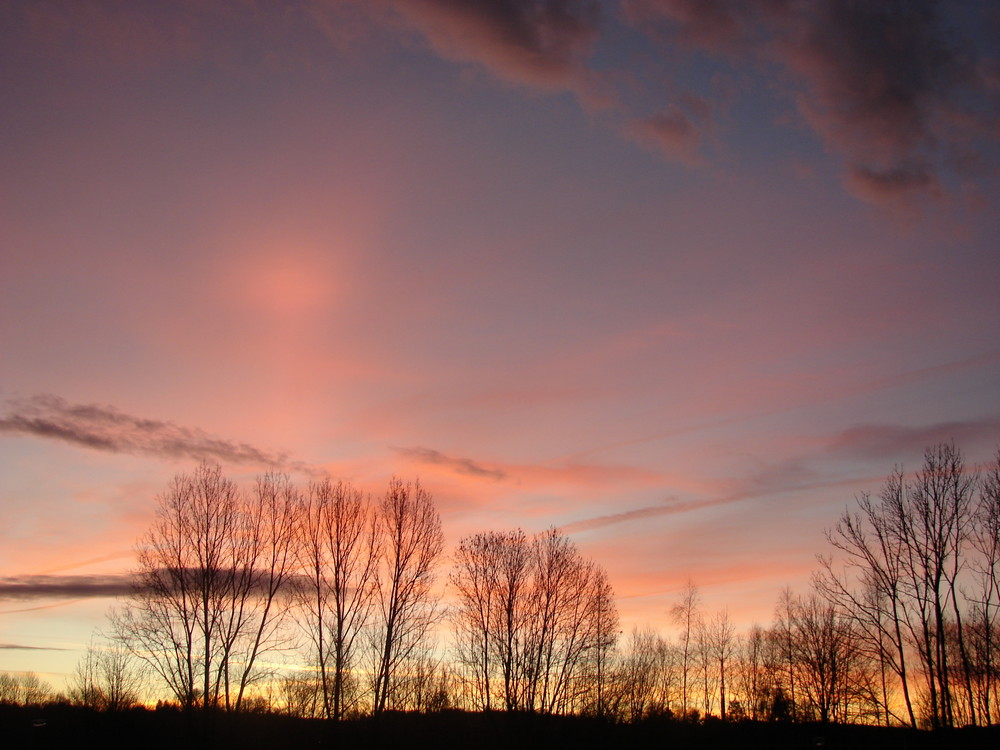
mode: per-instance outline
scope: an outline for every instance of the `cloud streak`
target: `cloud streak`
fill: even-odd
[[[637,520],[642,520],[675,514],[719,504],[730,502],[730,498],[721,499],[682,501],[672,501],[659,505],[649,506],[619,513],[604,515],[567,524],[560,527],[561,531],[568,533],[588,531]]]
[[[71,404],[56,395],[42,394],[30,398],[8,401],[8,412],[0,418],[0,434],[28,436],[58,441],[79,447],[106,452],[177,459],[215,460],[228,463],[306,470],[304,466],[289,461],[287,454],[270,452],[248,444],[214,437],[199,429],[181,426],[171,422],[139,417],[125,413],[112,406],[95,404],[81,405]]]
[[[507,472],[499,469],[488,468],[468,458],[458,458],[448,456],[436,450],[422,447],[413,447],[411,448],[395,448],[395,452],[404,457],[419,463],[437,465],[465,475],[489,479],[496,481],[503,481],[509,478]]]
[[[0,578],[0,600],[14,600],[25,601],[50,598],[71,599],[106,598],[115,597],[129,593],[132,589],[132,578],[126,575],[70,576],[42,575],[26,575]]]
[[[969,446],[992,440],[1000,443],[1000,415],[977,420],[944,422],[915,427],[882,424],[860,425],[843,431],[834,436],[830,446],[831,451],[853,457],[898,459],[902,456],[921,456],[928,446],[952,442],[959,446]]]
[[[716,506],[727,505],[763,497],[794,492],[807,492],[819,489],[853,486],[858,482],[858,478],[836,479],[827,479],[801,466],[800,462],[792,460],[765,469],[744,479],[740,484],[740,490],[720,496],[699,499],[675,500],[619,513],[599,516],[567,524],[560,527],[566,533],[588,531],[638,520],[643,520],[679,514]]]
[[[878,482],[877,477],[855,477],[827,479],[819,468],[812,468],[802,459],[791,459],[765,467],[742,480],[736,491],[714,498],[669,501],[628,511],[594,517],[564,525],[561,529],[568,533],[587,531],[630,522],[678,514],[709,507],[734,503],[756,498],[793,492],[806,492],[828,488],[853,486],[863,481]],[[973,445],[992,440],[1000,441],[1000,417],[989,417],[979,420],[945,422],[916,427],[896,425],[861,425],[835,434],[823,451],[828,454],[856,458],[896,460],[903,456],[920,456],[928,446],[953,441],[959,445]]]

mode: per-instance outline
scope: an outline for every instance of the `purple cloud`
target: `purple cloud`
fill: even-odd
[[[0,418],[0,434],[23,435],[55,440],[77,446],[106,452],[141,455],[177,459],[216,460],[222,462],[294,469],[308,471],[308,467],[289,461],[287,454],[269,452],[248,444],[214,437],[197,428],[184,427],[171,422],[139,417],[122,412],[112,406],[92,404],[76,405],[54,395],[43,394],[7,402],[10,410]]]

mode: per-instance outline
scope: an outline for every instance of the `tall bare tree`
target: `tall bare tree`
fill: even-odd
[[[973,648],[975,652],[975,675],[977,679],[977,706],[982,723],[989,727],[996,719],[995,705],[998,701],[998,680],[1000,676],[1000,582],[1000,451],[998,451],[992,464],[987,467],[983,475],[970,536],[971,543],[978,554],[972,564],[978,585],[973,596]]]
[[[979,623],[970,631],[960,595],[966,570],[977,565],[969,551],[980,548],[980,562],[990,542],[979,531],[984,521],[976,506],[977,472],[967,470],[960,451],[951,443],[928,447],[922,468],[908,481],[900,468],[889,475],[877,503],[864,494],[858,499],[859,513],[845,513],[828,538],[846,558],[845,572],[834,571],[832,559],[820,558],[824,569],[816,581],[823,596],[849,614],[866,636],[867,648],[878,658],[880,671],[890,668],[898,677],[911,727],[917,724],[911,696],[910,676],[918,676],[925,692],[929,723],[934,727],[951,726],[959,722],[979,723],[981,710],[975,687],[974,644]],[[888,684],[883,679],[883,713],[889,718]],[[916,670],[909,667],[911,648],[918,661]]]
[[[924,622],[925,662],[930,673],[936,676],[938,721],[947,726],[954,725],[956,716],[952,686],[952,674],[962,675],[968,701],[969,720],[976,723],[969,672],[969,665],[958,598],[958,576],[964,562],[964,549],[976,478],[966,473],[961,453],[951,444],[941,444],[926,450],[923,467],[914,480],[908,495],[907,513],[901,521],[906,547],[907,572],[916,597],[929,616]],[[956,640],[961,659],[960,672],[949,665],[946,622],[950,613],[954,619]]]
[[[471,676],[473,701],[476,708],[489,711],[494,707],[495,693],[508,711],[517,708],[519,701],[516,669],[520,662],[524,633],[523,629],[525,600],[524,594],[530,582],[531,566],[530,550],[524,533],[520,530],[511,532],[484,532],[462,539],[454,555],[454,564],[449,580],[457,598],[453,622],[457,657]]]
[[[680,695],[682,716],[687,716],[691,703],[691,682],[697,647],[697,636],[702,618],[700,606],[700,598],[698,590],[692,581],[688,580],[677,603],[670,610],[671,617],[679,629],[678,647],[679,651],[681,687]]]
[[[340,720],[352,706],[352,671],[356,661],[356,644],[369,621],[374,601],[377,548],[373,513],[361,492],[347,483],[324,480],[311,485],[299,519],[297,538],[297,556],[302,574],[297,592],[304,616],[300,619],[314,649],[322,694],[323,716]]]
[[[386,709],[401,667],[412,656],[418,653],[437,614],[433,585],[436,566],[443,549],[443,536],[439,517],[430,494],[417,483],[406,483],[393,477],[377,511],[376,522],[380,553],[380,562],[376,590],[379,618],[375,628],[373,678],[373,712],[377,714]]]
[[[294,569],[291,544],[297,494],[285,476],[264,475],[249,496],[243,496],[217,465],[202,463],[191,475],[179,474],[160,498],[152,527],[141,540],[137,553],[138,563],[128,604],[115,613],[111,621],[117,640],[159,674],[181,705],[240,709],[247,688],[258,675],[258,656],[276,646],[282,593]]]
[[[602,568],[583,558],[570,539],[552,529],[529,541],[522,531],[480,533],[460,541],[450,582],[458,598],[453,619],[458,657],[470,672],[475,706],[484,709],[528,710],[548,713],[565,712],[573,707],[590,712],[606,713],[611,651],[618,639],[618,618],[611,587]]]
[[[821,570],[815,578],[816,587],[821,595],[851,617],[867,637],[867,643],[875,648],[881,671],[887,667],[896,675],[902,693],[907,723],[915,729],[917,724],[909,682],[908,634],[914,641],[920,640],[919,628],[915,629],[910,611],[915,606],[903,576],[905,537],[900,533],[906,508],[905,481],[902,472],[897,469],[888,476],[877,501],[866,493],[857,498],[858,512],[845,511],[834,528],[826,533],[831,545],[843,554],[846,571],[853,574],[853,578],[836,571],[832,557],[820,556]],[[888,682],[882,679],[883,707],[887,723],[891,713]]]
[[[725,721],[727,717],[727,669],[738,648],[738,640],[735,628],[728,616],[728,611],[724,609],[718,613],[709,624],[707,629],[708,647],[709,653],[717,668],[720,704],[720,717]]]

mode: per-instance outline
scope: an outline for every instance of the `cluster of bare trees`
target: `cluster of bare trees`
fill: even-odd
[[[922,468],[909,478],[898,468],[889,476],[877,498],[863,494],[827,534],[836,556],[821,556],[811,593],[802,597],[786,589],[778,600],[771,628],[754,627],[740,638],[729,625],[724,611],[710,618],[701,609],[697,590],[689,584],[670,613],[678,632],[674,644],[651,633],[635,633],[620,656],[620,716],[631,717],[664,709],[685,717],[697,711],[726,718],[738,717],[894,724],[935,727],[995,723],[1000,705],[1000,457],[983,471],[968,468],[956,446],[942,443],[927,450]]]
[[[338,719],[369,695],[374,713],[391,705],[400,675],[424,642],[436,610],[432,576],[443,546],[440,522],[429,494],[419,486],[394,479],[380,502],[374,503],[349,485],[318,481],[302,492],[284,475],[264,474],[249,491],[243,491],[215,465],[202,464],[191,475],[179,474],[160,498],[153,526],[140,542],[133,590],[126,605],[111,614],[115,641],[148,666],[182,706],[242,710],[254,685],[274,677],[279,654],[287,654],[303,633],[310,653],[307,666],[312,713]],[[370,669],[363,669],[358,651],[369,656]],[[367,673],[369,686],[357,677]]]
[[[663,674],[636,682],[651,686],[647,710],[666,707],[683,716],[694,710],[726,716],[893,724],[936,727],[995,723],[1000,704],[1000,455],[983,471],[967,467],[959,450],[950,443],[927,449],[921,469],[909,478],[900,468],[890,474],[877,498],[860,495],[856,509],[845,512],[827,536],[837,556],[821,556],[811,593],[801,597],[786,589],[777,604],[771,628],[754,627],[740,639],[727,626],[724,612],[708,619],[701,611],[696,590],[689,585],[671,612],[679,633],[675,644],[633,636],[632,653],[624,656],[626,665],[655,664]],[[634,707],[622,713],[635,715]]]
[[[130,653],[112,644],[101,645],[91,642],[76,667],[69,684],[69,698],[79,705],[100,710],[119,711],[133,707],[140,702],[143,685],[143,672]]]
[[[240,489],[216,465],[203,464],[191,474],[179,474],[159,500],[154,524],[140,542],[133,590],[126,605],[111,614],[114,643],[145,664],[183,707],[247,709],[249,696],[267,693],[289,713],[338,719],[358,712],[430,708],[465,703],[478,707],[553,712],[601,709],[607,666],[617,638],[617,613],[605,571],[582,558],[572,542],[554,530],[529,540],[522,532],[479,534],[461,542],[451,583],[458,602],[454,614],[459,668],[449,666],[433,638],[445,618],[435,580],[443,552],[442,526],[430,494],[419,485],[393,479],[382,497],[374,500],[347,483],[322,480],[300,490],[283,475],[262,475],[248,492]],[[274,666],[296,652],[303,666],[279,677]],[[102,667],[104,657],[89,653],[79,670],[88,675]],[[95,694],[97,681],[79,678],[81,701]]]
[[[483,532],[462,540],[457,549],[451,583],[458,599],[453,617],[456,655],[467,681],[471,706],[479,710],[503,709],[555,713],[582,709],[604,713],[610,654],[617,641],[618,619],[611,588],[604,570],[591,561],[583,559],[573,542],[553,529],[530,539],[520,530],[509,532]]]
[[[1000,459],[981,471],[966,466],[959,450],[949,443],[928,448],[921,469],[909,478],[900,469],[891,473],[877,499],[862,494],[855,510],[846,512],[827,536],[838,557],[821,556],[812,591],[802,597],[787,589],[780,595],[771,627],[755,626],[738,635],[725,612],[705,613],[693,583],[684,588],[670,614],[677,633],[673,642],[649,630],[635,631],[605,662],[602,695],[603,712],[628,720],[663,712],[687,718],[710,714],[725,718],[854,722],[935,727],[995,723],[1000,706]]]
[[[828,536],[840,559],[821,557],[822,569],[816,580],[818,590],[851,624],[861,637],[864,651],[877,662],[883,696],[898,687],[904,720],[912,726],[925,719],[933,727],[991,723],[997,719],[1000,661],[997,657],[1000,598],[1000,458],[983,473],[967,469],[960,451],[948,443],[927,450],[922,469],[909,479],[899,469],[890,474],[877,498],[860,496],[856,512],[845,512]],[[890,717],[889,701],[884,698],[886,719]]]
[[[43,680],[34,672],[29,672],[17,674],[6,672],[0,672],[0,704],[37,705],[50,701],[54,696],[51,685]]]
[[[127,604],[112,614],[112,627],[117,642],[144,662],[158,675],[181,705],[240,709],[249,687],[265,672],[259,668],[261,657],[280,646],[279,627],[286,608],[284,598],[294,572],[294,528],[298,495],[285,476],[267,475],[260,478],[251,492],[244,493],[214,465],[203,464],[191,475],[178,475],[160,498],[154,523],[140,543],[132,594]]]
[[[134,702],[138,687],[125,655],[142,661],[182,706],[244,710],[259,703],[297,715],[338,719],[358,713],[445,708],[592,714],[630,721],[661,713],[683,718],[838,721],[937,727],[996,722],[1000,704],[1000,459],[983,471],[969,469],[952,444],[928,449],[921,469],[912,476],[893,470],[878,496],[862,495],[827,534],[835,555],[823,556],[810,593],[781,592],[771,625],[738,633],[726,611],[705,612],[698,589],[689,582],[668,614],[676,631],[672,640],[646,627],[621,640],[614,596],[605,571],[555,529],[531,537],[520,531],[474,533],[458,543],[446,586],[436,586],[444,539],[432,498],[419,484],[392,479],[383,495],[374,499],[345,482],[318,481],[301,490],[282,475],[267,474],[243,491],[208,463],[176,478],[160,499],[154,524],[140,543],[133,595],[112,615],[113,647],[89,650],[74,677],[73,695],[79,702],[111,709]],[[452,634],[450,647],[435,639],[446,631]]]

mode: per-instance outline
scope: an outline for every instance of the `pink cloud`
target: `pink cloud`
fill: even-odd
[[[667,159],[680,162],[689,166],[699,165],[702,161],[699,153],[702,137],[699,129],[688,115],[677,107],[673,106],[658,114],[632,122],[625,127],[625,134],[642,144],[648,145],[660,151]]]
[[[667,478],[661,473],[637,467],[618,465],[587,464],[570,462],[551,465],[485,461],[447,455],[434,449],[416,447],[396,449],[397,454],[419,466],[434,468],[448,473],[461,475],[492,482],[502,482],[517,486],[521,492],[556,487],[585,489],[590,492],[611,488],[658,486]]]

